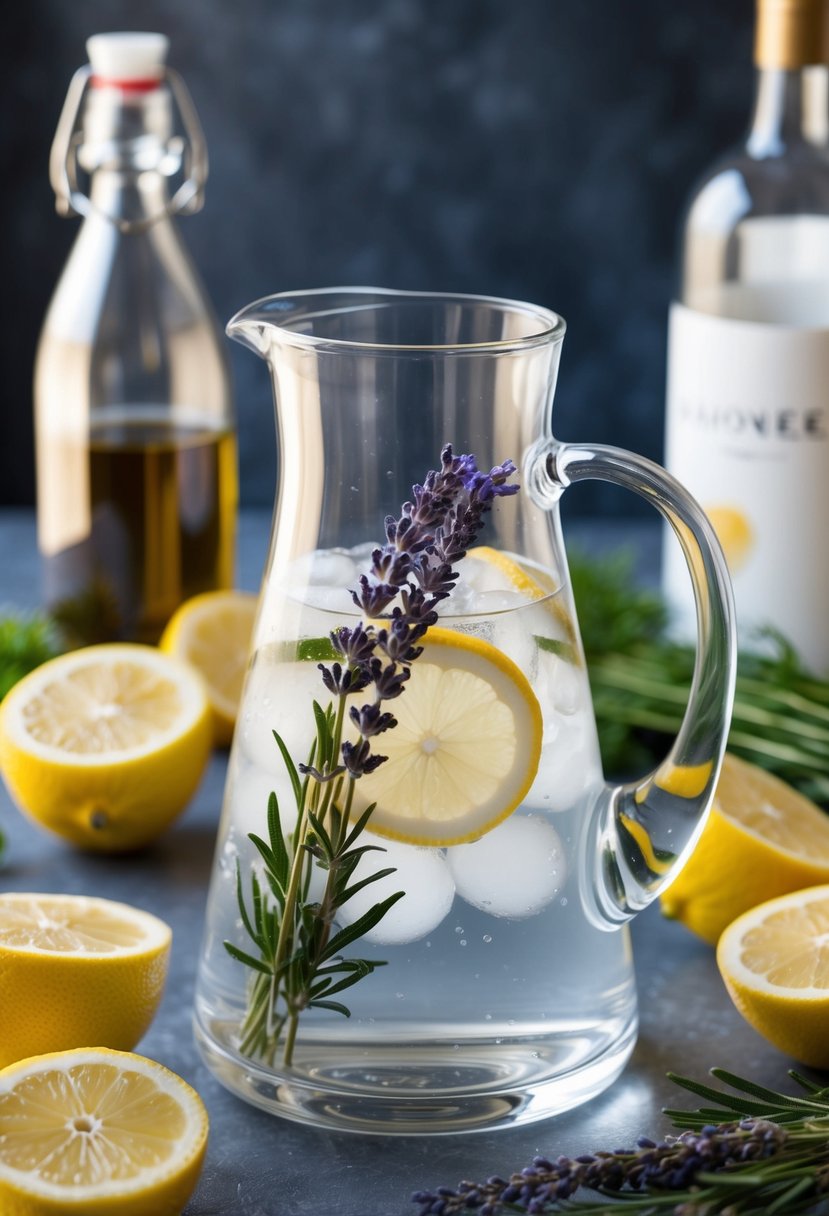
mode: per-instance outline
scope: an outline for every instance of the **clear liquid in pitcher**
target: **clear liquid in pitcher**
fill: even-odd
[[[343,995],[352,1016],[308,1008],[302,1014],[291,1068],[239,1064],[239,1030],[246,1013],[241,967],[223,948],[225,939],[249,951],[237,904],[237,863],[246,886],[251,869],[262,865],[247,833],[265,834],[269,791],[277,793],[286,834],[293,828],[291,788],[272,731],[279,731],[293,757],[306,758],[314,732],[311,702],[327,701],[312,643],[355,619],[348,591],[365,565],[364,550],[315,552],[264,594],[254,651],[231,756],[220,840],[225,843],[215,866],[197,1004],[197,1032],[202,1049],[226,1084],[252,1101],[296,1119],[352,1130],[408,1133],[471,1130],[541,1118],[574,1105],[602,1089],[621,1070],[632,1048],[636,1029],[636,1002],[627,928],[607,933],[589,920],[582,903],[587,820],[604,786],[587,678],[567,592],[554,589],[550,574],[511,554],[483,548],[462,561],[459,585],[442,607],[440,627],[459,631],[510,658],[528,678],[544,719],[538,773],[520,807],[473,843],[424,848],[365,833],[363,840],[387,851],[368,854],[354,878],[393,865],[396,873],[367,888],[340,909],[346,924],[385,896],[404,889],[406,895],[349,952],[386,963]]]

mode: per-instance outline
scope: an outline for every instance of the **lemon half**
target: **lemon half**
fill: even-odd
[[[238,591],[216,591],[197,596],[185,602],[170,619],[159,643],[161,649],[192,664],[204,678],[211,707],[215,746],[227,746],[231,741],[249,657],[258,599],[255,595]]]
[[[747,1021],[777,1048],[805,1064],[824,1069],[829,1065],[829,886],[823,885],[790,893],[763,903],[738,918],[722,933],[717,950],[717,964],[734,1003]]]
[[[210,754],[211,732],[209,708],[203,681],[191,667],[149,646],[113,644],[85,648],[46,662],[15,685],[0,706],[0,768],[13,800],[36,821],[76,845],[106,851],[133,849],[154,839],[184,808],[197,787]]]
[[[520,803],[534,781],[541,751],[542,715],[536,696],[522,671],[497,648],[479,638],[434,626],[425,637],[423,653],[413,665],[404,693],[391,706],[398,725],[377,738],[375,750],[389,758],[374,771],[356,782],[356,810],[376,802],[369,828],[378,835],[422,845],[437,846],[473,841],[507,817]]]
[[[28,1056],[94,1044],[125,1050],[133,1049],[148,1027],[160,1002],[167,974],[172,932],[163,921],[142,910],[117,902],[84,896],[17,893],[0,893],[0,1068]]]
[[[715,944],[723,930],[739,915],[769,898],[812,885],[829,882],[829,818],[814,804],[781,779],[728,753],[724,760],[710,816],[692,855],[660,901],[665,915],[677,919],[708,942]]]
[[[155,1062],[136,1055],[99,1048],[38,1056],[0,1071],[0,1211],[9,1216],[178,1216],[196,1186],[206,1149],[209,1121],[201,1098],[180,1077]]]

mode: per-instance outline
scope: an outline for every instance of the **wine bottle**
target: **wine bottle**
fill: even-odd
[[[829,6],[825,0],[758,0],[755,44],[756,100],[746,144],[714,166],[691,199],[684,225],[680,292],[670,311],[666,424],[666,465],[702,503],[720,537],[733,580],[741,642],[762,646],[762,629],[769,626],[786,636],[810,669],[829,672],[829,315]],[[676,546],[665,545],[662,583],[681,630],[690,613],[687,573]]]

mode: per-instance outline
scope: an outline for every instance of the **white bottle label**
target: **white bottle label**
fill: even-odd
[[[756,628],[771,624],[789,639],[812,670],[829,673],[829,328],[806,328],[724,318],[674,304],[670,316],[666,435],[666,466],[702,504],[719,535],[731,571],[742,641]],[[674,538],[668,538],[663,565],[664,590],[682,625],[691,615],[690,584],[684,559]]]

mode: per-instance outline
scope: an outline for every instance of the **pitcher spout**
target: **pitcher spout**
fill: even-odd
[[[267,301],[259,300],[238,311],[226,325],[226,332],[229,337],[247,347],[266,359],[270,348],[273,323],[264,306]]]

